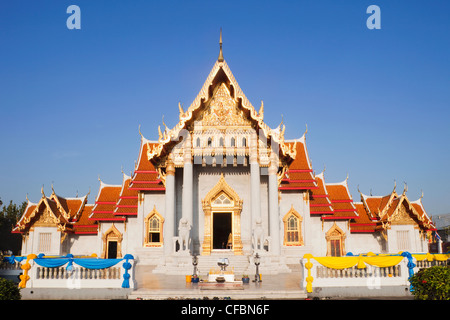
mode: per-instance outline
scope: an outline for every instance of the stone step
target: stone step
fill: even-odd
[[[307,294],[302,290],[269,290],[265,291],[257,290],[192,290],[189,291],[185,290],[145,290],[141,289],[132,292],[128,297],[129,300],[135,300],[139,299],[146,300],[162,300],[169,299],[173,300],[196,299],[204,299],[206,298],[210,300],[215,299],[249,300],[261,300],[270,299],[275,300],[280,299],[299,300],[303,300],[307,298]]]
[[[208,256],[198,256],[198,265],[197,267],[200,274],[206,274],[212,269],[220,269],[218,262],[220,259],[227,258],[229,262],[229,264],[226,270],[233,270],[235,274],[243,274],[247,271],[249,264],[249,257],[244,255],[240,256],[237,256],[233,254],[225,253],[213,253]]]

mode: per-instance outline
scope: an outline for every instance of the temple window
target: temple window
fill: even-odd
[[[162,238],[163,226],[163,222],[164,220],[160,214],[156,210],[155,206],[153,209],[145,219],[145,228],[146,232],[144,242],[144,246],[161,246],[163,242]]]
[[[207,146],[210,147],[212,146],[212,139],[210,136],[207,141]]]
[[[222,136],[219,141],[219,146],[222,147],[224,146],[224,140]]]
[[[230,145],[233,147],[235,146],[236,142],[235,143],[235,138],[233,137],[232,136]]]
[[[247,146],[247,139],[244,137],[242,140],[242,146],[245,147]]]
[[[39,233],[39,242],[38,246],[39,248],[39,252],[44,253],[49,253],[49,252],[51,249],[51,233]]]
[[[301,229],[302,222],[302,218],[298,212],[292,206],[288,213],[284,216],[283,220],[284,224],[284,246],[299,246],[303,245],[303,239]]]
[[[334,223],[334,224],[326,234],[327,248],[327,256],[332,256],[337,257],[345,255],[345,240],[346,236],[344,232]]]
[[[197,138],[196,142],[196,146],[199,147],[201,146],[201,143],[200,138]]]

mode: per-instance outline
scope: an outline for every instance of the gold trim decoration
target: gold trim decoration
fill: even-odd
[[[335,221],[333,225],[326,234],[327,248],[327,256],[332,256],[331,245],[331,241],[334,240],[339,240],[340,242],[340,249],[339,247],[340,252],[339,252],[342,257],[345,253],[345,243],[346,235],[337,225]]]
[[[291,205],[291,208],[286,214],[283,218],[284,228],[284,243],[282,243],[286,246],[303,246],[304,244],[302,232],[302,223],[303,219],[301,215],[294,209],[293,205]],[[289,221],[291,216],[294,216],[296,220],[297,218],[296,225],[296,232],[298,233],[298,237],[297,241],[288,241],[288,232],[292,232],[289,229]]]
[[[158,129],[159,136],[158,142],[152,146],[148,145],[148,149],[147,156],[149,161],[153,160],[161,156],[165,146],[179,137],[182,131],[188,129],[189,124],[194,120],[194,114],[202,107],[204,102],[209,100],[211,97],[210,87],[219,71],[222,70],[228,79],[229,83],[228,87],[233,87],[233,101],[239,101],[243,111],[247,113],[249,122],[255,122],[252,126],[260,128],[263,132],[265,137],[270,138],[274,141],[279,144],[283,156],[287,156],[294,160],[296,155],[295,149],[284,141],[285,126],[281,125],[275,129],[271,129],[263,120],[264,116],[264,107],[261,101],[261,107],[258,112],[247,98],[240,87],[226,62],[227,61],[216,61],[201,89],[199,93],[187,110],[183,110],[179,104],[179,122],[171,129],[166,128],[165,132],[161,132],[161,128]],[[222,86],[223,82],[219,85]]]
[[[145,217],[144,222],[145,227],[144,246],[147,247],[161,247],[163,244],[163,229],[164,219],[156,209],[156,205],[154,205],[153,210]],[[149,227],[150,227],[149,223],[150,221],[155,215],[159,221],[159,225],[160,241],[158,242],[149,242]]]
[[[108,249],[108,242],[111,241],[117,241],[117,258],[122,258],[122,252],[121,248],[123,237],[123,236],[113,223],[113,225],[102,235],[103,247],[101,258],[107,259]]]
[[[213,221],[212,216],[214,212],[232,212],[232,250],[235,255],[243,255],[243,246],[241,236],[241,219],[240,214],[241,214],[243,202],[238,195],[225,180],[223,172],[218,182],[208,193],[202,201],[202,205],[204,213],[205,224],[204,235],[204,239],[202,245],[202,255],[210,255],[212,248],[212,225]],[[214,202],[224,194],[230,201],[229,205],[224,205],[218,202]]]

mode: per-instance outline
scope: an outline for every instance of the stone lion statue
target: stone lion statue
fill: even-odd
[[[256,225],[255,226],[253,232],[253,241],[254,249],[257,250],[263,250],[264,244],[264,231],[262,226],[262,222],[260,218],[258,218],[255,222]]]
[[[191,227],[188,220],[185,218],[181,218],[180,221],[178,231],[179,229],[180,245],[180,251],[184,251],[189,249],[190,241],[190,231]]]

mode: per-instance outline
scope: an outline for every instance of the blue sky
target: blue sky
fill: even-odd
[[[349,174],[349,185],[354,199],[359,201],[357,185],[364,194],[385,195],[390,193],[396,179],[398,192],[403,191],[403,182],[408,183],[408,195],[411,200],[418,200],[423,189],[425,209],[432,215],[450,212],[448,182],[450,178],[449,118],[450,96],[450,3],[446,1],[383,1],[377,0],[309,1],[4,1],[0,3],[0,197],[3,202],[22,202],[27,194],[31,201],[39,201],[41,186],[50,195],[52,182],[57,193],[67,197],[86,194],[91,189],[90,203],[94,201],[99,186],[98,175],[107,184],[121,184],[121,166],[127,173],[131,172],[138,155],[140,140],[138,125],[146,138],[155,139],[163,116],[170,128],[177,123],[179,100],[187,107],[193,101],[217,58],[219,29],[223,28],[224,56],[241,87],[254,106],[264,100],[266,121],[272,128],[279,125],[283,113],[287,138],[299,138],[308,124],[307,145],[314,170],[319,174],[326,165],[325,177],[327,182],[341,182]],[[81,8],[81,30],[68,30],[66,8],[73,3]],[[381,8],[381,30],[368,30],[366,8],[373,3]]]

